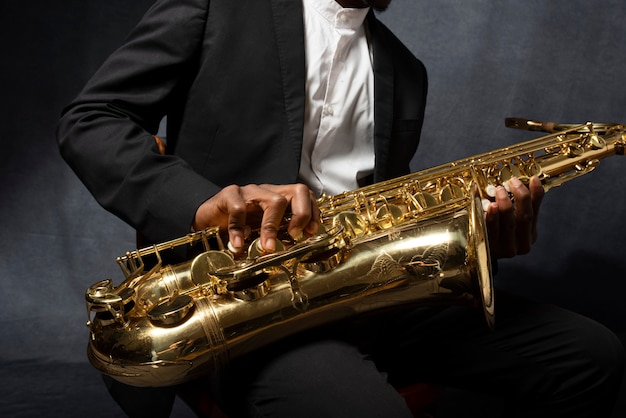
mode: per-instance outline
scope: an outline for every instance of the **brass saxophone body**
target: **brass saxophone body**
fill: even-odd
[[[134,386],[166,386],[185,382],[223,368],[230,359],[255,350],[297,332],[359,314],[399,307],[458,304],[482,307],[488,326],[494,326],[494,303],[491,268],[482,204],[494,197],[496,187],[514,176],[524,181],[537,174],[547,190],[593,170],[601,158],[625,152],[626,128],[612,124],[559,125],[507,118],[507,125],[524,129],[555,131],[539,138],[330,197],[324,195],[318,201],[323,223],[317,235],[296,242],[285,234],[275,253],[263,254],[254,240],[244,256],[232,254],[222,243],[217,227],[128,253],[117,260],[126,278],[118,287],[109,280],[98,281],[86,290],[89,333],[88,357],[94,367],[120,381]],[[169,251],[190,251],[185,262],[167,265],[161,257]]]

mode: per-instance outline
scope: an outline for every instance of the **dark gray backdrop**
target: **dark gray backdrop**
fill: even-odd
[[[114,258],[134,247],[134,231],[100,208],[58,156],[54,131],[62,106],[68,103],[108,54],[117,46],[153,0],[4,0],[0,5],[1,76],[0,148],[0,388],[6,396],[0,402],[0,415],[22,416],[49,415],[81,416],[85,414],[108,416],[117,412],[103,393],[97,375],[86,365],[85,348],[88,336],[83,295],[87,286],[103,278],[122,279]],[[413,166],[417,170],[531,138],[530,134],[504,128],[503,119],[509,115],[573,123],[590,121],[626,123],[626,48],[626,2],[614,0],[505,0],[494,2],[483,0],[396,0],[381,17],[429,68],[430,92],[422,143]],[[502,262],[497,281],[498,285],[589,315],[623,335],[626,331],[624,294],[626,283],[624,232],[626,160],[616,156],[602,162],[596,172],[549,192],[542,208],[539,240],[529,255]]]

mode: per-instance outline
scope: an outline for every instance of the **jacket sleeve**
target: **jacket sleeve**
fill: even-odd
[[[195,172],[181,159],[172,155],[160,155],[153,137],[163,116],[167,114],[169,106],[188,89],[200,56],[209,4],[208,0],[160,0],[155,3],[132,32],[124,45],[109,57],[73,102],[65,108],[57,128],[57,138],[62,156],[102,206],[138,230],[149,240],[156,242],[174,238],[188,232],[197,208],[202,202],[219,190],[217,186]]]

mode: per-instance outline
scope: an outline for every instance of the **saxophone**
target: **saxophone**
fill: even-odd
[[[494,327],[494,301],[491,266],[482,205],[494,198],[496,185],[505,185],[513,175],[524,181],[537,174],[547,190],[592,171],[603,157],[625,154],[626,132],[624,125],[589,123],[581,125],[563,125],[511,118],[505,120],[508,127],[551,133],[545,136],[334,196],[322,196],[318,202],[323,223],[317,235],[296,241],[285,234],[275,252],[266,255],[253,240],[244,255],[231,253],[223,243],[217,228],[209,228],[177,239],[126,253],[117,259],[126,279],[116,288],[110,279],[97,282],[85,291],[90,335],[88,357],[95,369],[133,386],[164,386],[182,383],[223,368],[230,360],[300,331],[352,316],[390,308],[453,304],[474,306],[483,311],[488,326]],[[184,262],[169,264],[165,261],[171,253],[185,252]]]

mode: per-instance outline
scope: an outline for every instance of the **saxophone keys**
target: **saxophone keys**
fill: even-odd
[[[300,265],[309,271],[317,274],[326,273],[332,270],[340,264],[343,258],[343,254],[340,248],[336,247],[333,247],[325,251],[308,257],[300,261]]]
[[[417,204],[419,210],[423,210],[429,207],[433,207],[438,205],[437,199],[431,194],[427,192],[418,192],[413,195],[413,202]]]
[[[565,151],[567,156],[571,158],[577,157],[582,155],[585,152],[584,147],[577,143],[572,143],[574,144],[568,144],[566,147]]]
[[[130,288],[124,288],[118,291],[113,288],[111,280],[104,280],[96,283],[87,289],[85,294],[88,310],[89,320],[86,325],[91,329],[96,325],[101,326],[109,325],[114,322],[121,324],[125,324],[125,313],[131,310],[134,306],[134,290]]]
[[[122,298],[116,293],[114,291],[111,279],[107,279],[96,283],[88,288],[85,294],[85,297],[88,303],[99,306],[102,305],[108,305],[122,302]]]
[[[285,246],[280,240],[276,240],[275,245],[275,251],[271,252],[264,250],[261,244],[260,238],[256,238],[250,245],[248,249],[248,259],[255,259],[262,256],[270,254],[274,252],[280,252],[285,251]]]
[[[214,280],[214,273],[222,268],[233,266],[235,263],[233,257],[227,252],[215,250],[210,250],[199,255],[193,260],[190,268],[192,281],[198,285],[203,285],[212,284]]]
[[[440,193],[441,201],[444,202],[450,202],[450,201],[465,197],[465,193],[462,187],[454,184],[447,184],[441,189]]]
[[[160,326],[169,326],[176,325],[184,321],[191,312],[194,305],[194,301],[192,297],[188,295],[177,295],[174,299],[166,301],[152,308],[147,314],[148,319],[154,324]]]
[[[542,171],[541,167],[535,160],[531,158],[525,162],[523,166],[524,172],[528,178],[529,178],[536,175],[540,175]]]
[[[504,185],[513,177],[519,177],[521,174],[518,166],[514,164],[504,163],[501,168],[498,176],[498,180],[499,184]]]
[[[376,222],[378,227],[382,229],[386,229],[399,224],[404,220],[404,214],[402,210],[397,205],[389,204],[385,204],[379,208],[376,212]]]
[[[605,139],[594,133],[588,136],[587,141],[591,146],[592,148],[597,149],[602,149],[606,147],[606,143]]]
[[[252,301],[263,297],[269,293],[270,287],[265,279],[257,284],[234,291],[231,292],[232,296],[242,301]]]
[[[347,235],[352,239],[356,238],[361,237],[367,234],[368,230],[368,225],[364,218],[360,215],[354,212],[348,211],[344,211],[336,215],[333,219],[333,226],[341,226]]]

